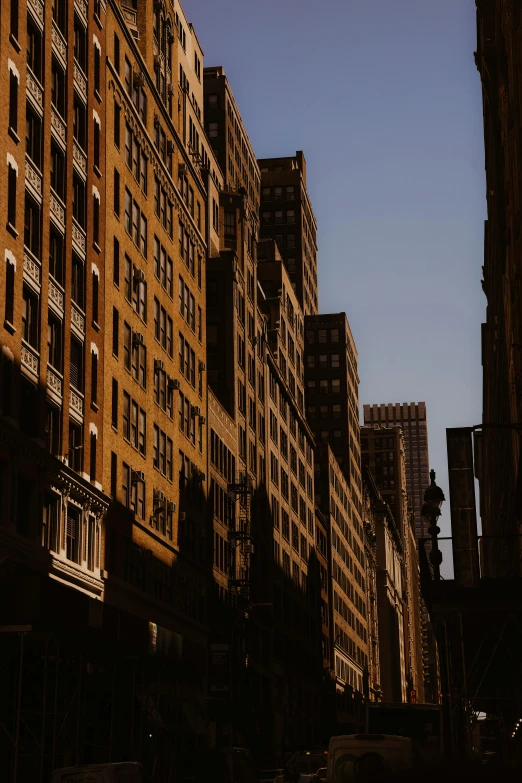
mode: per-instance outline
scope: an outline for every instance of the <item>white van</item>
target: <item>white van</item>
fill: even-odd
[[[52,783],[143,783],[144,778],[142,768],[140,764],[132,762],[121,762],[117,763],[96,764],[80,767],[71,767],[54,770],[52,778]]]
[[[377,780],[385,778],[387,774],[393,774],[412,769],[416,762],[416,750],[414,741],[409,738],[398,736],[379,734],[357,734],[332,737],[330,741],[328,754],[327,779],[328,783],[352,783],[352,781]]]

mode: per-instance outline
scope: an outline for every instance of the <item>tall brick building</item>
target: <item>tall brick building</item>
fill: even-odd
[[[258,161],[261,173],[261,221],[260,234],[261,238],[272,238],[276,240],[305,316],[316,314],[318,310],[317,247],[317,225],[306,187],[306,161],[302,152],[298,151],[294,157],[263,159]]]
[[[474,57],[482,82],[485,154],[487,217],[484,228],[484,257],[482,286],[487,300],[486,319],[482,327],[483,409],[482,421],[490,426],[475,435],[476,451],[476,471],[480,484],[480,508],[483,535],[499,537],[483,542],[482,565],[484,575],[500,577],[520,575],[520,551],[505,536],[518,535],[522,518],[520,438],[508,427],[521,421],[522,397],[522,327],[520,301],[520,161],[522,150],[516,119],[520,110],[518,84],[521,11],[517,4],[477,0],[477,50]]]
[[[363,405],[364,417],[364,424],[374,426],[400,425],[403,431],[405,450],[406,474],[406,485],[407,493],[411,500],[415,517],[415,538],[430,538],[427,530],[428,524],[421,514],[423,503],[424,492],[429,485],[429,458],[426,403],[415,403],[368,405]]]

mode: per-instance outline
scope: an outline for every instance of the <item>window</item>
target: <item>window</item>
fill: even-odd
[[[8,191],[7,218],[9,226],[15,229],[16,227],[16,209],[17,187],[17,171],[9,162],[8,167],[8,183],[7,181]]]
[[[331,353],[333,354],[330,354],[331,367],[334,368],[339,368],[340,364],[339,365],[340,359],[340,355],[336,353],[336,354]]]
[[[98,249],[99,245],[100,235],[99,237],[100,229],[100,200],[96,194],[93,194],[93,243]]]
[[[94,120],[93,146],[94,158],[94,165],[95,169],[100,169],[100,148],[101,132],[100,125],[98,121]]]
[[[39,301],[37,295],[32,292],[28,287],[24,285],[23,290],[22,313],[22,337],[28,344],[38,349],[39,326],[38,322],[39,316]]]
[[[28,105],[26,111],[26,152],[38,169],[41,168],[42,131],[42,121],[33,111]]]
[[[122,417],[123,433],[123,437],[130,441],[130,420],[131,402],[130,395],[124,391],[123,394],[123,408]]]
[[[98,355],[96,351],[92,350],[91,353],[91,402],[96,405],[97,401],[98,379]]]
[[[78,563],[80,556],[80,531],[81,527],[80,520],[81,510],[68,502],[66,513],[66,558],[73,562]]]
[[[70,363],[70,382],[73,387],[79,391],[83,391],[83,344],[76,339],[75,337],[71,336]]]
[[[296,247],[295,234],[289,232],[286,236],[286,247],[289,248],[294,248]]]
[[[100,83],[101,75],[101,52],[98,46],[94,45],[94,88],[97,93],[100,93],[101,87]]]
[[[115,32],[114,34],[114,65],[115,69],[118,74],[120,73],[120,43],[119,38]]]
[[[287,210],[286,215],[286,223],[289,224],[294,224],[295,222],[295,212],[292,208],[292,210]]]
[[[63,352],[62,348],[63,344],[63,328],[62,321],[60,320],[49,311],[48,316],[48,363],[58,371],[62,373],[63,363]]]
[[[235,221],[236,217],[235,212],[225,211],[224,222],[224,228],[225,238],[236,238],[236,223]]]
[[[90,478],[91,482],[96,482],[96,466],[97,438],[95,434],[91,432],[90,439]]]
[[[86,29],[75,15],[74,24],[74,57],[85,74],[87,71],[87,50]]]
[[[25,202],[24,238],[24,245],[38,258],[40,257],[41,235],[40,208],[30,197],[26,195]]]
[[[59,519],[59,497],[50,493],[46,493],[44,497],[42,521],[42,546],[54,552],[58,551]]]
[[[69,424],[69,444],[68,461],[69,467],[78,472],[81,472],[83,463],[83,428],[70,419]]]
[[[85,229],[86,216],[86,211],[85,207],[86,203],[85,192],[85,185],[78,175],[74,172],[73,177],[73,216],[80,226]]]
[[[208,134],[209,138],[217,138],[218,136],[218,123],[216,122],[209,122],[208,125]]]
[[[18,77],[10,70],[10,82],[9,105],[9,128],[16,136],[18,129]]]
[[[66,84],[65,73],[53,57],[52,64],[52,71],[51,94],[52,104],[64,120],[66,120]]]
[[[71,292],[73,301],[83,310],[85,305],[85,270],[83,262],[80,257],[73,253],[72,258]]]
[[[18,38],[19,14],[18,4],[18,0],[11,0],[10,5],[10,34],[16,41]]]
[[[115,285],[119,286],[120,278],[120,247],[118,239],[114,236],[113,247],[113,281]]]
[[[54,142],[51,142],[51,166],[50,175],[51,187],[63,202],[65,199],[65,158],[62,152]]]
[[[50,230],[49,259],[49,272],[56,282],[63,285],[63,266],[64,240],[62,235],[51,225]]]
[[[119,150],[121,141],[121,108],[119,104],[114,101],[114,122],[113,126],[114,138],[114,143]]]
[[[60,423],[61,413],[59,409],[53,405],[48,403],[47,406],[46,431],[46,446],[50,453],[56,456],[61,456],[61,432]]]
[[[14,317],[14,299],[15,277],[15,266],[11,258],[7,256],[5,265],[6,269],[6,283],[5,306],[5,320],[12,325]],[[5,368],[7,361],[6,361],[3,368],[4,374],[8,374]]]
[[[112,393],[111,416],[111,422],[112,426],[116,429],[118,428],[118,393],[119,395],[118,386],[118,381],[113,378],[112,381]]]
[[[173,453],[172,446],[172,440],[167,436],[165,432],[156,425],[154,425],[153,436],[153,466],[171,482],[173,477],[172,466]]]
[[[87,144],[87,121],[86,108],[79,98],[74,97],[73,114],[73,136],[83,150],[86,150]]]

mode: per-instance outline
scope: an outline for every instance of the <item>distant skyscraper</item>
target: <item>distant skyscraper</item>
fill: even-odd
[[[429,461],[426,402],[397,404],[364,405],[364,424],[372,426],[379,424],[386,426],[397,424],[403,428],[406,457],[406,483],[407,493],[412,502],[415,516],[415,534],[416,538],[428,537],[427,529],[428,524],[421,515],[424,492],[429,484]]]

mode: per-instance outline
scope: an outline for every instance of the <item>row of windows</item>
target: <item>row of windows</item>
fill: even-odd
[[[308,369],[312,369],[316,368],[325,369],[329,368],[334,369],[338,369],[340,366],[340,353],[332,353],[330,354],[307,354],[306,359],[306,365]]]
[[[352,603],[361,614],[363,617],[365,614],[365,602],[355,589],[352,583],[348,578],[345,573],[339,565],[339,564],[334,561],[332,565],[332,579],[336,582]]]
[[[235,479],[236,466],[235,461],[235,456],[222,441],[212,428],[210,434],[210,462],[229,483],[234,483]]]
[[[212,503],[214,517],[220,521],[225,526],[231,529],[235,529],[235,501],[229,496],[228,492],[221,487],[218,483],[211,479],[209,492]]]
[[[318,406],[314,405],[308,405],[307,410],[308,419],[314,419],[318,417],[322,419],[341,419],[341,404],[334,404],[330,405],[326,404]]]
[[[341,381],[337,378],[332,378],[330,379],[322,379],[318,380],[312,379],[307,379],[307,393],[333,394],[341,394]]]
[[[288,185],[286,186],[276,186],[272,187],[264,186],[262,188],[262,196],[261,194],[262,201],[283,200],[283,198],[287,200],[294,200],[296,196],[295,187],[294,185]]]
[[[339,328],[334,328],[330,329],[306,330],[306,340],[307,344],[313,344],[317,342],[321,344],[330,343],[339,343],[340,337],[340,332]]]
[[[296,213],[294,209],[289,209],[284,211],[282,210],[276,210],[272,213],[271,211],[263,211],[261,217],[262,225],[283,224],[295,224],[296,220]]]
[[[181,276],[179,276],[178,292],[178,300],[179,312],[190,328],[193,332],[197,332],[198,339],[201,343],[202,335],[202,311],[200,307],[197,308],[197,325],[196,322],[196,313],[195,298]]]

